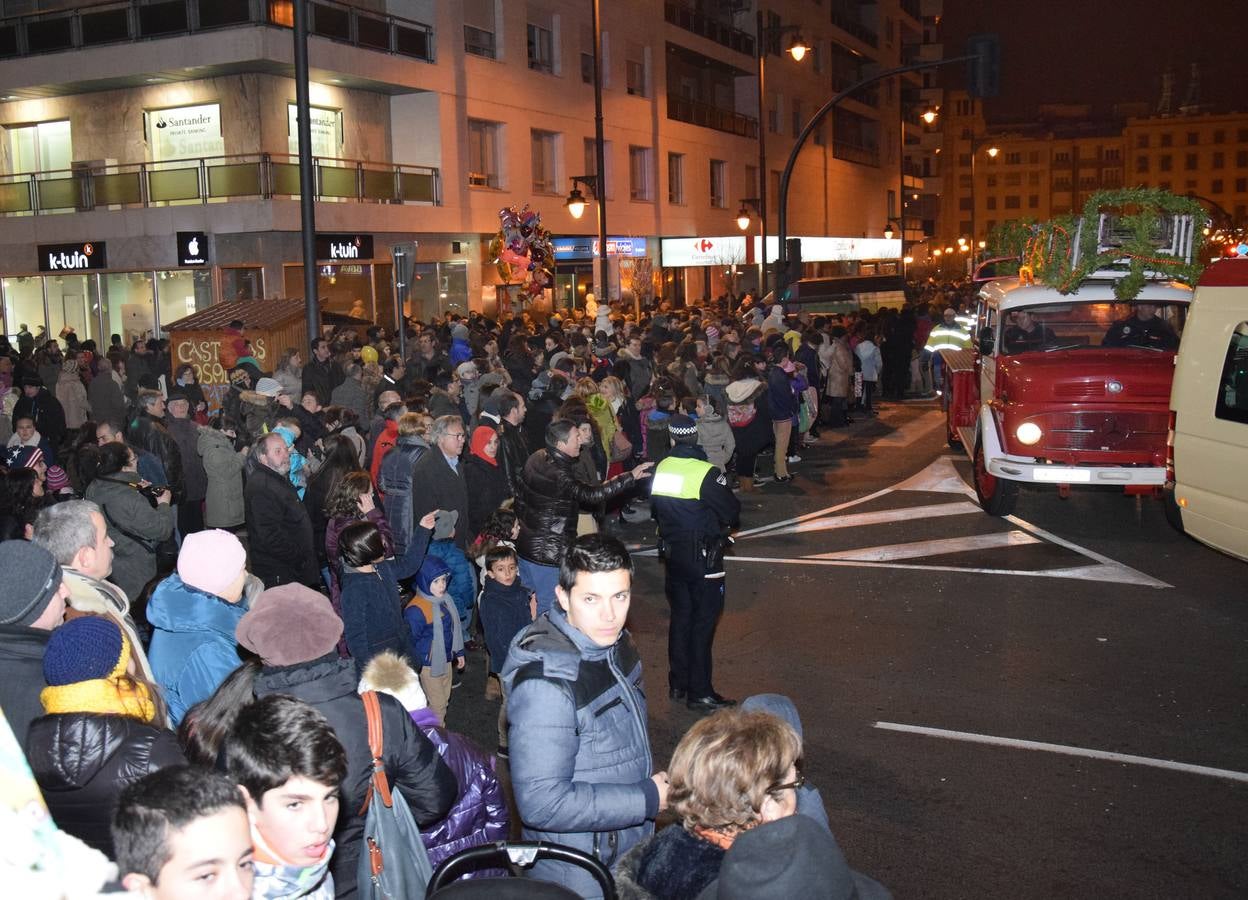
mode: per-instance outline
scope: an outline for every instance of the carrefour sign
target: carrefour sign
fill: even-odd
[[[746,237],[742,235],[737,236],[668,238],[661,240],[661,264],[666,267],[679,266],[729,265],[746,263]]]
[[[85,242],[77,244],[37,245],[39,272],[70,272],[107,269],[106,242]]]

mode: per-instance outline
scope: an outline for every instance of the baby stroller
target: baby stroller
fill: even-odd
[[[546,842],[500,842],[467,849],[443,861],[434,872],[427,889],[426,900],[473,900],[477,898],[500,900],[576,900],[577,894],[565,887],[551,882],[520,878],[520,870],[530,867],[540,859],[569,863],[586,869],[601,886],[604,900],[617,900],[614,880],[609,871],[598,859],[574,848]],[[511,871],[511,877],[459,880],[466,873],[484,868],[503,868]]]

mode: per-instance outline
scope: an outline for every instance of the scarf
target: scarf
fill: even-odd
[[[493,428],[485,425],[480,425],[472,432],[470,450],[472,455],[492,466],[498,466],[497,458],[488,456],[485,452],[485,447],[497,433]]]
[[[39,695],[46,714],[88,713],[125,716],[150,724],[154,718],[156,710],[147,686],[125,677],[131,651],[129,641],[123,630],[122,637],[122,649],[118,661],[105,678],[92,679],[65,685],[45,687]]]
[[[420,597],[429,604],[434,635],[429,654],[429,666],[430,674],[436,677],[445,674],[449,669],[452,656],[463,652],[464,646],[461,623],[458,611],[454,609],[451,595],[445,592],[442,596],[434,598],[421,593]],[[448,655],[445,645],[445,627],[444,622],[448,616],[452,623],[452,645]]]

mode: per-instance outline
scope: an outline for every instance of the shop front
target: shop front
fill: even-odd
[[[4,316],[4,331],[12,341],[24,325],[37,337],[41,331],[63,338],[71,331],[81,340],[93,340],[105,347],[111,334],[119,334],[127,344],[153,336],[160,330],[162,321],[168,323],[211,305],[213,298],[212,272],[205,268],[148,269],[137,271],[114,271],[109,269],[107,241],[89,241],[66,245],[39,245],[33,274],[0,277],[0,293]]]
[[[599,255],[599,239],[591,236],[561,236],[553,239],[556,263],[553,306],[557,310],[583,309],[589,294],[600,295],[596,285],[601,276],[597,262]],[[645,237],[609,236],[607,241],[609,296],[617,300],[625,289],[636,293],[643,288],[643,281],[649,278],[649,244]]]
[[[694,305],[726,295],[737,299],[747,291],[757,292],[759,261],[762,257],[762,240],[757,236],[731,235],[664,238],[660,243],[665,297],[673,302]],[[832,236],[800,236],[804,276],[817,278],[885,274],[898,271],[901,253],[901,239],[867,238]],[[778,237],[768,236],[766,259],[769,266],[778,258]]]

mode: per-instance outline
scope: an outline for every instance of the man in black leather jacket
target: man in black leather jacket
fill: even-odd
[[[575,468],[581,445],[581,436],[578,427],[568,420],[556,419],[546,428],[546,448],[533,453],[524,466],[516,499],[516,510],[522,527],[517,545],[522,582],[533,588],[537,596],[539,616],[550,609],[555,600],[555,587],[563,557],[576,538],[577,518],[582,506],[592,507],[606,503],[633,486],[635,481],[649,476],[653,463],[643,463],[629,472],[597,485],[592,485],[578,479]]]
[[[502,467],[506,477],[510,493],[514,497],[520,493],[522,472],[531,453],[522,428],[527,409],[524,398],[518,394],[508,390],[498,390],[498,396],[500,448],[498,452],[498,460]]]

